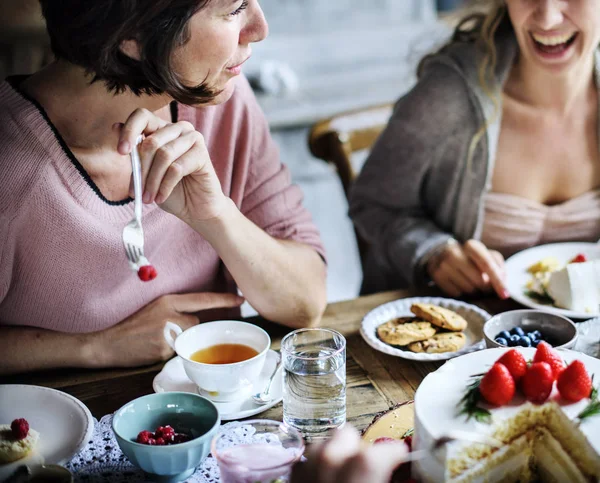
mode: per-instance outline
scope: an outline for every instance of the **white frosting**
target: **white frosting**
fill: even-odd
[[[600,303],[600,261],[592,261],[581,263],[573,263],[569,264],[562,269],[552,273],[548,282],[547,290],[554,300],[557,306],[571,310],[590,313],[597,313]]]
[[[489,434],[493,432],[496,423],[503,421],[516,415],[526,401],[518,391],[510,405],[494,408],[487,406],[492,414],[492,424],[479,423],[472,418],[467,421],[466,415],[459,415],[459,402],[463,396],[472,376],[483,373],[489,369],[509,348],[486,349],[450,360],[439,369],[426,377],[419,387],[415,395],[415,435],[413,440],[414,450],[429,450],[434,440],[455,430],[468,431]],[[456,441],[447,445],[447,450],[438,452],[437,458],[426,458],[413,463],[416,473],[425,482],[444,482],[446,457],[455,455],[466,443]],[[600,379],[600,360],[575,351],[558,350],[567,364],[576,359],[583,361],[590,375],[595,374],[596,385]],[[600,454],[600,416],[588,418],[581,423],[580,429],[595,450]],[[566,405],[555,388],[547,401],[556,401],[567,416],[573,420],[589,403],[589,399]],[[527,361],[533,359],[535,348],[518,348]],[[496,481],[490,479],[492,475],[488,474],[488,481]]]

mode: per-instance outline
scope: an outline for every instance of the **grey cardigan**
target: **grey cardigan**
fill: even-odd
[[[475,150],[471,165],[467,170],[468,149],[474,135],[494,113],[493,101],[482,91],[478,81],[478,63],[480,55],[473,44],[457,43],[427,60],[415,87],[398,101],[388,125],[376,143],[350,194],[350,214],[357,229],[369,244],[369,252],[364,265],[363,293],[422,284],[427,280],[423,262],[429,253],[442,246],[452,237],[460,241],[480,238],[483,218],[483,195],[490,187],[501,122],[501,108]],[[507,34],[496,40],[498,57],[494,88],[500,92],[518,52],[518,46],[513,34]]]

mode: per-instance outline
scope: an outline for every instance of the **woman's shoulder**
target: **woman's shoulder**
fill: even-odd
[[[45,131],[50,129],[40,113],[5,80],[0,86],[0,214],[14,213],[17,208],[24,205],[23,201],[32,194],[36,185],[43,179],[41,173],[48,164],[48,153],[39,135]]]

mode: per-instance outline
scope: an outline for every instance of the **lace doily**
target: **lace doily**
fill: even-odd
[[[144,473],[130,462],[120,449],[112,430],[112,415],[106,415],[100,421],[96,421],[93,436],[84,449],[65,465],[73,473],[76,482],[127,483],[151,482]],[[263,435],[253,436],[255,430],[250,426],[241,425],[237,422],[232,422],[221,426],[220,431],[228,431],[228,437],[232,444],[244,444],[260,442],[276,443]],[[210,454],[186,482],[193,483],[220,483],[220,472],[216,461]]]

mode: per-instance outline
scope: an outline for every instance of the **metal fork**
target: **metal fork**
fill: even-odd
[[[136,143],[131,152],[131,157],[134,193],[134,204],[135,216],[123,229],[122,237],[127,258],[132,269],[138,271],[140,260],[144,255],[144,237],[142,223],[142,191],[141,168],[139,153],[137,146],[142,142],[143,138],[139,136],[136,141]]]
[[[444,448],[449,443],[455,441],[462,441],[482,444],[490,446],[494,448],[499,448],[504,444],[499,440],[490,436],[474,432],[456,430],[435,439],[428,449],[413,451],[407,454],[403,462],[407,462],[419,460],[436,454],[440,450]]]

